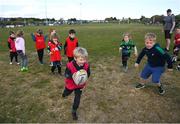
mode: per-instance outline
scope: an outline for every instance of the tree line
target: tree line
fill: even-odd
[[[36,26],[41,25],[56,24],[58,25],[66,23],[67,24],[80,24],[84,23],[93,22],[92,20],[78,20],[75,18],[71,18],[67,20],[65,20],[62,18],[58,19],[60,20],[56,20],[53,18],[42,19],[36,18],[25,18],[20,17],[16,18],[0,18],[0,26],[13,25],[21,25],[25,26],[32,25]],[[118,19],[115,17],[108,17],[103,20],[99,21],[95,21],[97,22],[110,23],[135,23],[152,24],[162,24],[164,16],[162,15],[155,15],[150,18],[148,18],[144,16],[142,16],[138,19],[126,18]],[[175,16],[176,22],[176,24],[180,24],[180,14]]]

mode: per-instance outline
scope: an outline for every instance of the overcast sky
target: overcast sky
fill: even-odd
[[[127,17],[135,18],[139,18],[143,15],[147,17],[150,17],[157,14],[158,15],[166,15],[166,11],[169,7],[175,15],[180,14],[180,0],[0,0],[0,17],[27,17],[44,18],[48,17],[49,18],[53,18],[58,19],[62,18],[66,19],[70,18],[85,19],[104,19],[107,17],[113,17],[122,18],[122,17],[129,18]]]

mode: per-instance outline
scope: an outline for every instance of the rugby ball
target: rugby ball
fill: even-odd
[[[78,71],[72,75],[72,77],[74,81],[75,84],[78,85],[82,85],[86,82],[88,78],[87,73],[87,71],[83,69],[82,69]]]

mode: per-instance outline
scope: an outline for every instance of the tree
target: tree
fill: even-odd
[[[109,17],[104,19],[106,20],[104,21],[111,22],[117,22],[119,20],[115,17]]]
[[[153,24],[158,23],[163,23],[163,15],[155,15],[151,17],[151,20]]]

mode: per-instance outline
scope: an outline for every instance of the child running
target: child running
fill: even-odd
[[[134,53],[136,57],[138,53],[137,54],[137,49],[132,39],[130,34],[128,33],[124,33],[123,35],[123,39],[120,45],[119,51],[121,52],[122,63],[124,71],[127,72],[128,67],[127,62],[131,54],[133,49],[134,49]]]
[[[74,100],[72,107],[72,114],[73,120],[78,120],[77,111],[78,107],[79,107],[81,95],[82,93],[82,89],[85,87],[86,83],[85,83],[81,85],[76,85],[72,77],[74,73],[75,74],[78,71],[82,69],[83,69],[87,72],[88,78],[90,75],[90,67],[88,63],[87,64],[87,60],[88,54],[86,49],[81,47],[77,47],[77,49],[76,47],[73,53],[74,59],[75,60],[71,60],[73,61],[67,63],[65,73],[65,88],[63,92],[62,97],[66,97],[72,93],[74,90],[75,95]]]
[[[141,81],[136,87],[136,89],[140,89],[145,87],[145,82],[152,74],[152,82],[156,84],[158,88],[159,94],[164,94],[165,92],[165,91],[161,82],[160,83],[160,79],[165,70],[166,69],[164,67],[167,61],[168,65],[168,70],[171,71],[172,71],[172,63],[171,58],[168,54],[168,53],[163,50],[156,42],[156,35],[153,33],[147,33],[145,36],[145,48],[143,48],[137,59],[136,64],[135,62],[135,67],[138,67],[139,65],[139,64],[144,56],[145,54],[147,57],[147,63],[141,73]]]

